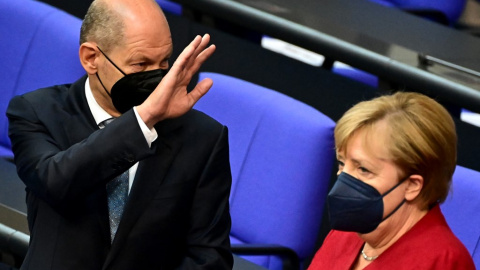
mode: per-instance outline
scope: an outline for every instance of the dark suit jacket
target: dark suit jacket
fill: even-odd
[[[10,125],[9,130],[19,176],[27,187],[28,222],[31,234],[29,250],[21,269],[47,270],[52,269],[80,269],[84,270],[113,269],[232,269],[232,257],[230,251],[229,234],[231,225],[228,200],[231,183],[227,129],[203,113],[193,110],[176,119],[164,121],[155,126],[159,136],[149,149],[132,109],[101,130],[97,126],[87,104],[84,87],[86,76],[71,85],[64,85],[41,89],[12,99],[7,110]],[[137,162],[140,161],[133,185],[114,242],[110,244],[107,202],[105,184]]]

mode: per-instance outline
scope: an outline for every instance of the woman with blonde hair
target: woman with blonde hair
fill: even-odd
[[[338,122],[335,131],[335,145],[339,167],[338,178],[327,199],[330,221],[332,229],[310,265],[309,270],[332,269],[459,269],[466,270],[475,269],[472,259],[465,247],[450,230],[439,207],[439,203],[443,202],[448,194],[452,177],[456,164],[456,135],[454,123],[448,112],[434,100],[421,94],[399,92],[394,94],[359,103],[346,112]]]

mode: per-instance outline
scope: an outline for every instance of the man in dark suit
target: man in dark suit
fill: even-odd
[[[27,187],[28,221],[31,235],[29,249],[22,268],[39,270],[58,269],[232,269],[229,236],[231,224],[228,199],[231,185],[227,128],[202,113],[191,109],[196,101],[210,89],[212,81],[207,79],[198,83],[192,91],[187,92],[187,86],[193,75],[215,50],[214,46],[208,46],[210,36],[198,37],[182,52],[167,74],[172,45],[168,23],[154,0],[98,0],[93,2],[82,25],[79,56],[87,75],[71,85],[60,85],[42,89],[13,98],[7,111],[10,123],[9,130],[19,176]]]

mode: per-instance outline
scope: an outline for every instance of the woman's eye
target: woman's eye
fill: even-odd
[[[337,163],[339,168],[343,168],[344,166],[344,162],[343,162],[339,160],[337,160]]]
[[[363,167],[359,167],[360,171],[363,173],[369,173],[371,172],[367,169]]]

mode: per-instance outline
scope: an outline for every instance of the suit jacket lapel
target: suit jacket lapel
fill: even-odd
[[[86,138],[98,128],[88,105],[85,94],[85,84],[87,76],[86,75],[71,85],[66,96],[66,105],[65,109],[69,114],[62,120],[65,133],[69,140],[70,145],[81,141]]]
[[[176,139],[175,131],[181,128],[177,121],[172,120],[163,122],[155,127],[158,134],[158,138],[152,145],[155,149],[155,155],[151,156],[144,160],[140,161],[124,212],[110,252],[102,269],[107,269],[109,265],[118,253],[135,224],[139,217],[143,214],[142,210],[146,208],[156,194],[162,183],[170,166],[181,147],[182,143]]]
[[[68,147],[83,140],[99,129],[92,115],[85,96],[85,84],[87,76],[85,76],[80,79],[71,85],[66,95],[65,110],[68,113],[61,119],[65,134],[68,139]],[[104,240],[107,245],[110,243],[110,230],[108,218],[107,196],[105,189],[100,189],[93,193],[90,208],[96,213],[97,219],[103,235]],[[105,202],[98,205],[98,201]]]

